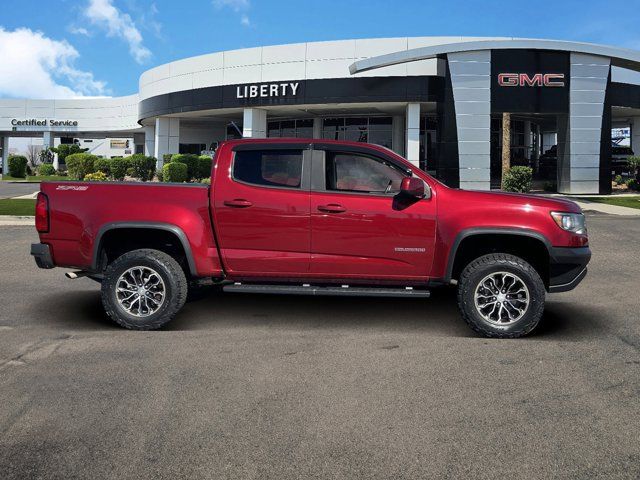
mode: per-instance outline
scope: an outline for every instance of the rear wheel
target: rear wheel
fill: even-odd
[[[187,298],[188,284],[183,270],[174,258],[161,251],[149,249],[140,249],[123,254],[108,266],[104,273],[101,290],[103,306],[108,315],[118,324],[128,329],[145,330],[158,329],[170,321],[183,306]]]
[[[472,329],[488,337],[515,338],[526,335],[536,328],[543,314],[545,298],[545,290],[544,283],[535,269],[528,263],[519,257],[508,254],[495,253],[483,256],[474,260],[463,270],[458,285],[458,306],[464,319]]]

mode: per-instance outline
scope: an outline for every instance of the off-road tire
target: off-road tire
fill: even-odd
[[[183,270],[174,258],[163,252],[151,249],[141,249],[128,252],[119,257],[106,268],[101,286],[101,297],[104,308],[109,317],[124,328],[136,330],[154,330],[160,328],[171,320],[183,306],[186,300],[188,292],[188,283]],[[153,269],[161,276],[166,290],[164,300],[157,312],[145,317],[138,317],[132,315],[122,308],[116,298],[116,283],[124,271],[136,266],[145,266]]]
[[[479,257],[466,266],[460,276],[457,295],[458,305],[462,316],[466,323],[475,331],[487,337],[502,338],[517,338],[527,335],[536,328],[543,314],[545,301],[545,286],[539,274],[531,265],[521,258],[513,255],[500,253],[494,253]],[[495,325],[485,320],[476,309],[474,298],[476,288],[482,279],[494,272],[510,272],[516,274],[526,285],[529,291],[530,302],[527,310],[521,318],[509,325]]]

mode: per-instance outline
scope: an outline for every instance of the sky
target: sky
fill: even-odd
[[[381,37],[458,35],[467,36],[509,36],[583,41],[640,49],[640,0],[614,1],[561,1],[511,2],[488,0],[473,2],[456,1],[360,0],[105,0],[2,0],[3,14],[0,20],[0,98],[72,98],[86,96],[120,96],[137,92],[139,75],[146,70],[164,63],[196,55],[239,48],[310,41]]]

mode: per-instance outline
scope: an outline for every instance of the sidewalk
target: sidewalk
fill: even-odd
[[[589,211],[607,214],[611,215],[628,216],[640,217],[640,209],[612,205],[584,200],[583,195],[579,200],[571,196],[555,194],[550,195],[550,197],[560,198],[572,201],[579,205],[583,211]]]
[[[22,216],[4,215],[0,215],[0,226],[35,226],[34,216]]]

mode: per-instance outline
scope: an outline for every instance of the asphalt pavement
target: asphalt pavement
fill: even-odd
[[[0,199],[6,198],[10,198],[30,194],[39,191],[40,187],[40,183],[12,182],[0,181]]]
[[[435,290],[432,299],[331,298],[216,294],[192,303],[162,332],[132,332],[118,328],[102,313],[98,285],[88,279],[66,280],[61,269],[38,270],[29,255],[29,244],[37,238],[32,227],[0,227],[0,479],[46,478],[286,479],[291,478],[423,478],[427,479],[640,478],[640,299],[640,219],[590,214],[588,221],[594,255],[587,278],[574,292],[549,295],[543,326],[537,334],[519,340],[491,340],[475,336],[458,316],[453,290]]]

